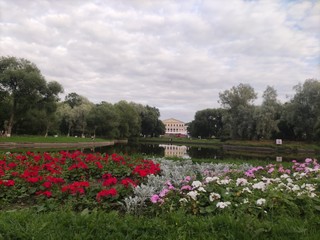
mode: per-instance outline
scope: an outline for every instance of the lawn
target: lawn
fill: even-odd
[[[55,137],[51,136],[47,137],[39,136],[13,136],[9,138],[5,137],[0,137],[0,143],[10,142],[19,143],[69,143],[86,142],[90,142],[94,141],[90,138],[72,137],[61,136]],[[109,140],[99,138],[97,138],[93,140],[98,142],[111,141]]]

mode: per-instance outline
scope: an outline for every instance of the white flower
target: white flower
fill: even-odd
[[[236,185],[239,186],[243,186],[247,184],[248,183],[247,179],[243,178],[238,178],[236,181]]]
[[[260,190],[264,191],[266,187],[266,184],[263,182],[261,181],[257,183],[252,186],[252,188],[256,189],[260,189]]]
[[[209,199],[211,202],[213,201],[221,198],[220,194],[216,193],[214,193],[214,192],[210,194]]]
[[[203,185],[202,184],[200,181],[193,181],[192,183],[192,187],[197,188]]]
[[[279,177],[281,178],[289,178],[289,175],[285,174],[284,174]]]
[[[308,195],[311,199],[312,198],[316,197],[316,194],[312,192],[313,193],[309,193]]]
[[[178,201],[181,203],[187,203],[189,201],[185,198],[182,198]]]
[[[219,177],[207,177],[205,180],[206,183],[208,183],[219,180]]]
[[[280,178],[274,178],[273,181],[274,182],[278,183],[282,181],[281,180]]]
[[[190,191],[190,192],[186,194],[189,196],[194,200],[198,199],[197,198],[197,194],[198,195],[200,194],[196,191]]]
[[[301,189],[300,188],[298,185],[294,185],[291,190],[293,191],[297,191]]]
[[[218,207],[222,209],[232,204],[230,203],[232,202],[227,201],[229,202],[218,202],[216,205],[216,207]]]
[[[226,185],[230,183],[231,181],[231,179],[222,179],[224,180],[219,180],[216,182],[220,185]]]
[[[251,193],[253,192],[247,187],[245,187],[244,189],[243,187],[242,193],[246,192]]]
[[[305,184],[305,186],[306,190],[311,191],[309,192],[314,191],[315,191],[316,187],[316,185],[312,184]]]
[[[247,199],[243,199],[243,204],[245,204],[249,202],[249,200]]]
[[[206,191],[203,187],[199,187],[197,190],[201,192],[206,192]]]
[[[261,206],[265,204],[266,202],[266,200],[262,198],[261,198],[257,200],[256,203],[257,205]]]
[[[290,178],[288,178],[286,179],[288,183],[292,183],[294,181]]]

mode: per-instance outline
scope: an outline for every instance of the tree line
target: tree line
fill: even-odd
[[[165,127],[160,119],[160,111],[155,107],[122,100],[114,104],[103,101],[95,105],[83,96],[73,93],[68,93],[62,102],[59,98],[59,94],[63,93],[63,88],[59,83],[54,81],[48,82],[35,64],[25,59],[9,56],[0,58],[0,130],[3,135],[21,134],[52,135],[60,134],[70,136],[98,136],[112,138],[126,138],[144,135],[151,136],[159,136],[165,133]],[[221,107],[197,111],[193,121],[187,124],[189,134],[193,137],[229,139],[271,139],[280,138],[292,140],[306,140],[313,141],[320,140],[320,82],[315,79],[307,79],[304,83],[294,86],[295,94],[288,102],[282,103],[277,99],[277,91],[269,85],[263,93],[263,100],[261,105],[253,105],[258,95],[249,84],[240,84],[220,93],[219,100]]]
[[[46,136],[60,134],[70,136],[96,136],[112,138],[125,138],[142,135],[157,136],[164,134],[165,127],[161,120],[159,120],[160,112],[157,108],[132,102],[120,101],[114,104],[103,101],[97,104],[92,103],[86,98],[76,93],[70,93],[66,95],[64,101],[60,101],[59,94],[63,93],[63,88],[57,81],[47,82],[36,65],[25,59],[21,58],[9,57],[0,57],[0,126],[1,134],[6,136],[27,134],[42,135]]]
[[[224,91],[219,94],[219,101],[222,107],[220,108],[206,109],[196,112],[194,120],[188,124],[188,130],[192,137],[230,139],[274,139],[279,138],[291,140],[302,140],[313,141],[320,140],[320,81],[315,79],[307,79],[303,84],[299,84],[294,87],[295,94],[288,102],[282,103],[277,99],[277,92],[272,86],[267,86],[263,94],[263,100],[261,105],[254,105],[254,102],[257,98],[257,94],[249,84],[241,84]]]

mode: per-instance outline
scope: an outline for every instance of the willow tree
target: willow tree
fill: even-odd
[[[220,101],[222,105],[228,112],[230,116],[231,136],[233,138],[238,138],[247,139],[252,137],[254,133],[254,123],[253,119],[254,107],[253,103],[257,96],[254,90],[250,85],[241,83],[237,87],[233,87],[229,90],[225,90],[225,91],[219,94]]]

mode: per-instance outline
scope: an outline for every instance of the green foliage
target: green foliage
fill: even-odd
[[[224,130],[223,127],[224,126],[223,121],[223,117],[226,113],[226,111],[222,109],[207,109],[196,112],[195,116],[195,120],[190,123],[188,127],[189,134],[193,137],[210,138],[214,137],[217,138],[221,137]]]
[[[240,84],[236,87],[233,87],[229,90],[225,90],[224,92],[219,94],[221,104],[228,110],[229,116],[228,120],[230,125],[231,135],[232,138],[250,139],[253,137],[254,129],[253,115],[254,111],[253,101],[258,97],[254,90],[250,85],[246,84]]]
[[[0,239],[33,239],[37,240],[46,239],[120,239],[169,239],[173,240],[202,239],[235,239],[239,240],[256,239],[286,239],[290,240],[319,239],[320,234],[319,229],[320,219],[318,215],[308,219],[299,219],[287,216],[258,220],[248,217],[237,218],[231,214],[225,214],[217,216],[210,216],[206,217],[187,215],[183,211],[167,214],[163,214],[156,216],[142,216],[122,215],[116,212],[110,212],[96,211],[90,212],[84,209],[81,213],[76,213],[62,209],[47,213],[38,213],[34,210],[29,209],[24,210],[0,212]]]
[[[6,115],[7,119],[2,119],[4,122],[6,133],[10,135],[12,134],[12,130],[17,121],[24,122],[29,121],[25,117],[26,113],[32,109],[37,109],[40,111],[44,111],[43,118],[47,120],[46,133],[49,131],[49,121],[51,121],[52,115],[55,111],[55,105],[58,100],[57,95],[62,92],[62,86],[56,82],[47,83],[45,79],[36,65],[25,59],[18,59],[14,57],[1,57],[0,62],[0,90],[1,106],[5,102],[8,112]]]

